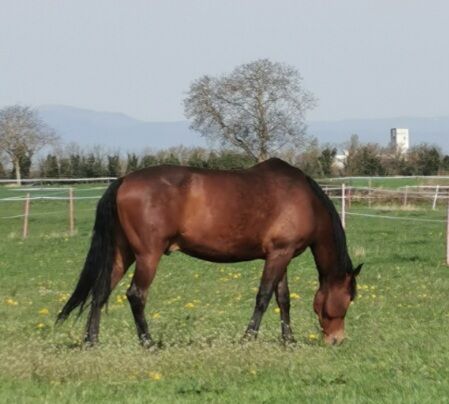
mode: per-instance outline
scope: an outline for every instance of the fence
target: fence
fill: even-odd
[[[75,206],[77,201],[86,201],[90,200],[95,201],[99,199],[104,190],[107,186],[97,186],[84,189],[76,189],[72,187],[55,187],[51,188],[41,187],[24,187],[11,189],[15,192],[23,193],[25,195],[5,197],[0,198],[0,211],[4,211],[1,205],[18,203],[23,205],[23,213],[10,215],[0,215],[0,220],[15,219],[22,219],[22,238],[27,238],[29,235],[29,222],[33,209],[33,203],[37,201],[63,201],[67,202],[66,212],[67,214],[67,228],[69,236],[75,234],[76,213]],[[50,208],[48,211],[34,214],[34,216],[48,216],[54,213]],[[87,191],[95,191],[95,195],[82,195]]]
[[[44,184],[57,183],[61,184],[68,183],[91,183],[108,182],[112,181],[116,179],[116,177],[98,177],[94,178],[48,178],[26,179],[21,179],[21,183]],[[0,179],[0,184],[16,184],[18,180],[12,179]]]
[[[347,186],[345,182],[340,185],[333,184],[327,181],[321,184],[324,191],[329,197],[340,204],[340,211],[343,227],[347,226],[347,216],[354,216],[392,220],[435,223],[446,223],[446,261],[449,266],[449,186],[435,185],[419,185],[413,186],[409,185],[394,189],[367,187]],[[0,220],[5,219],[22,218],[22,237],[27,238],[29,234],[29,219],[31,214],[33,201],[67,201],[67,230],[70,235],[75,234],[76,212],[76,201],[87,200],[98,200],[101,194],[82,196],[83,191],[104,190],[106,186],[98,186],[85,189],[75,189],[71,187],[31,187],[15,188],[14,191],[24,193],[26,196],[0,197],[0,207],[2,202],[12,202],[23,203],[23,214],[8,216],[0,216]],[[446,220],[426,218],[413,218],[365,213],[352,212],[352,206],[357,203],[365,203],[370,209],[375,204],[395,203],[402,208],[407,208],[411,203],[427,206],[433,210],[437,209],[438,204],[444,203],[446,214]],[[56,182],[60,183],[71,182],[109,182],[115,178],[104,177],[95,179],[42,179],[28,180],[39,184]],[[57,196],[40,195],[32,196],[37,191],[42,192],[60,192]],[[332,179],[333,181],[349,179],[356,179],[360,177],[349,177],[341,179]],[[390,178],[405,178],[403,177],[386,177]],[[434,177],[438,178],[449,178],[449,177]]]

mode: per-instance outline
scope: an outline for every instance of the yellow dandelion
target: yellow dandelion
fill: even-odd
[[[255,369],[250,369],[249,373],[252,375],[256,375],[256,373],[257,373]]]
[[[43,308],[39,310],[38,313],[40,315],[47,315],[49,314],[49,310],[47,308]]]
[[[153,313],[151,317],[154,319],[156,319],[160,318],[160,313],[156,312],[154,313]]]
[[[274,310],[275,313],[280,313],[280,311],[279,307],[276,307]]]
[[[190,309],[194,308],[195,306],[194,304],[189,302],[190,303],[185,304],[185,306],[183,307]]]
[[[121,295],[117,295],[116,298],[116,303],[119,304],[123,304],[123,299]]]
[[[45,328],[45,324],[41,322],[39,323],[37,323],[36,326],[37,329],[41,329]]]
[[[5,301],[5,302],[7,305],[16,306],[18,305],[18,302],[15,300],[11,298],[7,298]]]
[[[315,341],[319,339],[317,338],[319,338],[317,334],[312,333],[311,332],[308,336],[309,341]]]
[[[150,371],[148,374],[148,376],[151,380],[156,381],[157,381],[161,380],[162,376],[161,373],[154,371]]]
[[[59,302],[64,302],[69,298],[70,294],[69,293],[65,293],[63,292],[59,294],[58,299]]]
[[[234,280],[235,279],[239,279],[241,276],[241,274],[239,273],[237,273],[233,275]]]
[[[296,300],[300,298],[300,295],[297,293],[291,293],[290,296],[290,298]]]

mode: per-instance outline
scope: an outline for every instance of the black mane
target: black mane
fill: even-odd
[[[310,186],[316,195],[323,203],[329,212],[330,213],[333,227],[333,232],[337,250],[339,263],[338,270],[344,273],[352,273],[353,269],[352,262],[348,253],[345,232],[342,225],[340,217],[333,203],[318,184],[310,176],[305,176]]]

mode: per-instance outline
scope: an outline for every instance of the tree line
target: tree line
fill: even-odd
[[[201,168],[233,170],[250,167],[255,161],[244,153],[237,150],[224,149],[218,150],[211,150],[203,148],[189,148],[181,146],[155,152],[130,153],[109,152],[97,147],[85,151],[71,145],[67,150],[55,150],[39,158],[38,162],[32,166],[30,159],[24,158],[19,161],[22,178],[77,178],[118,177],[139,169],[163,164],[176,165],[184,165]],[[449,174],[449,155],[445,155],[438,147],[426,144],[414,146],[405,154],[397,153],[392,148],[370,143],[361,143],[354,136],[344,147],[346,159],[337,163],[337,148],[330,145],[320,146],[317,141],[313,141],[301,151],[286,149],[276,155],[301,169],[307,174],[317,178],[336,176],[372,176],[395,175],[428,175]],[[0,163],[0,178],[15,178],[15,166],[9,168]]]

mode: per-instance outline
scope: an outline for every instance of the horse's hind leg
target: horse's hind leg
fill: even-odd
[[[284,276],[278,284],[275,291],[276,298],[280,311],[282,338],[285,342],[295,342],[292,331],[290,325],[290,294],[288,286],[287,273],[285,270]]]
[[[148,293],[148,289],[153,281],[159,261],[162,255],[162,250],[161,252],[150,254],[143,254],[136,256],[136,268],[132,282],[127,292],[127,297],[130,304],[135,322],[138,337],[143,346],[149,347],[153,345],[153,342],[148,329],[148,325],[145,317],[144,310]]]
[[[254,311],[244,336],[245,339],[256,337],[259,329],[262,317],[268,306],[273,293],[279,282],[283,279],[287,267],[293,255],[285,251],[273,251],[266,260],[256,300]]]
[[[111,292],[115,287],[122,278],[134,260],[134,256],[127,243],[119,233],[118,237],[116,250],[113,267],[111,275]],[[101,313],[101,309],[105,302],[101,304],[92,304],[90,310],[86,327],[85,342],[89,345],[94,345],[98,340],[99,328]]]

